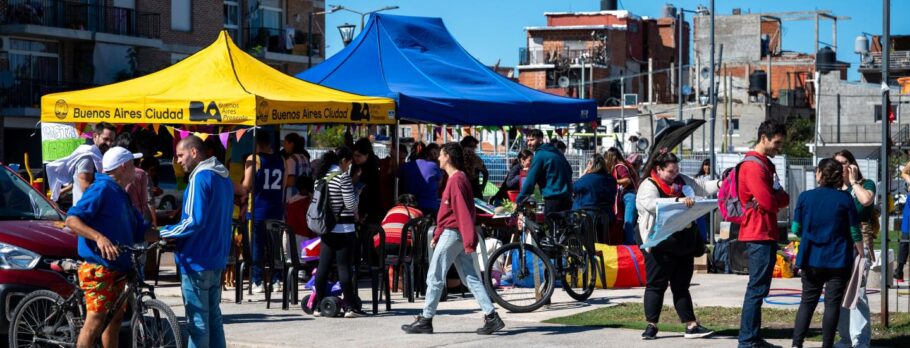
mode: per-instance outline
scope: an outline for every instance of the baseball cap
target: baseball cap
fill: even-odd
[[[111,148],[103,155],[102,162],[103,172],[109,172],[118,168],[128,161],[141,158],[143,155],[140,153],[132,153],[128,150],[122,147],[117,146]]]

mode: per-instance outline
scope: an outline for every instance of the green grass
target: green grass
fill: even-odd
[[[643,304],[639,303],[622,303],[615,306],[597,309],[579,314],[547,320],[547,323],[581,326],[596,326],[642,330],[646,327]],[[714,330],[718,335],[737,336],[741,312],[740,308],[715,307],[696,307],[696,316],[703,325]],[[873,344],[881,346],[902,347],[910,347],[910,313],[893,313],[891,320],[892,326],[886,330],[876,322],[873,326]],[[774,339],[791,339],[797,310],[770,308],[763,308],[763,337]],[[680,323],[675,311],[664,305],[661,315],[662,321],[658,326],[661,332],[685,332],[685,325]],[[817,313],[813,318],[808,340],[821,341],[821,315]],[[872,321],[877,322],[879,317],[875,316]]]

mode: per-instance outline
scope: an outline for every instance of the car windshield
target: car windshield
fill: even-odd
[[[8,169],[0,167],[0,220],[46,220],[61,221],[63,217],[42,194],[30,186],[30,185]]]

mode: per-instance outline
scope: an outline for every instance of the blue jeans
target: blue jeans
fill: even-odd
[[[426,301],[422,316],[426,318],[432,318],[435,314],[445,283],[446,274],[450,267],[454,264],[462,283],[466,285],[479,304],[484,314],[491,314],[495,309],[476,270],[473,257],[465,252],[461,235],[457,230],[446,229],[440,237],[433,251],[427,276]]]
[[[777,244],[773,240],[764,242],[746,242],[746,249],[749,259],[749,279],[743,302],[739,338],[739,347],[744,348],[760,341],[761,315],[761,308],[764,299],[769,293],[776,258]]]
[[[623,222],[623,244],[628,245],[637,245],[635,237],[635,228],[637,223],[636,198],[636,194],[631,192],[623,194],[624,213]]]
[[[225,335],[223,325],[222,314],[220,309],[221,293],[221,281],[222,269],[208,270],[196,273],[185,272],[181,274],[181,284],[189,333],[188,348],[204,347],[219,348],[226,347]]]

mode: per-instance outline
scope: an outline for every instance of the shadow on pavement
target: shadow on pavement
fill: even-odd
[[[545,335],[556,335],[573,334],[596,330],[602,330],[604,327],[582,326],[572,326],[550,325],[545,326],[541,325],[539,326],[524,326],[517,328],[510,329],[508,326],[497,335],[518,335],[528,333],[535,333]]]
[[[228,314],[223,314],[223,320],[225,324],[239,324],[251,322],[282,322],[305,321],[313,320],[313,318],[303,316],[301,311],[301,315],[291,314],[282,314],[272,315],[256,313]]]

